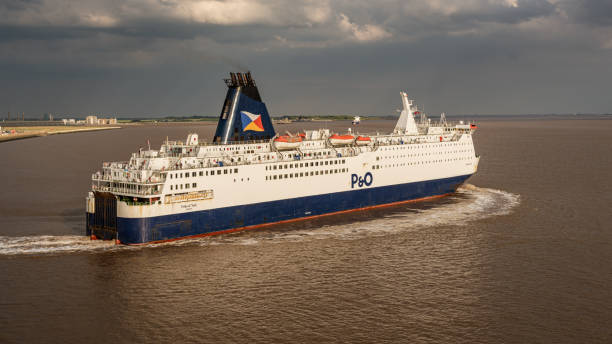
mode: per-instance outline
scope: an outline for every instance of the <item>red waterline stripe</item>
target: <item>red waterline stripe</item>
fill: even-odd
[[[446,193],[448,194],[437,195],[421,198],[409,200],[395,202],[377,205],[333,212],[317,215],[296,218],[274,222],[242,227],[234,228],[226,230],[208,233],[199,234],[177,238],[153,241],[142,243],[131,243],[126,245],[139,245],[156,244],[203,237],[224,234],[240,231],[249,230],[269,226],[307,220],[327,216],[342,214],[371,209],[387,207],[402,204],[417,202],[434,199],[445,197],[453,193]]]

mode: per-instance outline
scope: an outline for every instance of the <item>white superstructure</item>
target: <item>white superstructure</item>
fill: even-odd
[[[117,197],[117,218],[147,218],[238,206],[349,191],[358,189],[382,187],[471,175],[476,172],[479,158],[475,153],[472,136],[476,126],[471,123],[450,125],[444,120],[434,124],[424,118],[417,124],[412,100],[402,91],[401,96],[403,109],[394,131],[389,134],[336,135],[325,129],[304,132],[298,148],[289,150],[278,150],[273,140],[216,144],[202,142],[196,134],[190,134],[186,141],[165,141],[159,150],[142,150],[133,154],[128,161],[104,163],[102,170],[92,175],[92,191],[110,193]],[[359,144],[332,144],[333,138],[350,136],[361,140]],[[89,213],[94,212],[95,200],[92,192],[87,199]]]

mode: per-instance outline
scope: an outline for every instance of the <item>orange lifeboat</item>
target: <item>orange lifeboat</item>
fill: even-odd
[[[360,146],[365,145],[369,145],[367,144],[371,143],[371,138],[366,136],[359,136],[355,139],[355,143]]]
[[[303,140],[302,137],[298,136],[281,135],[273,140],[275,147],[279,150],[289,150],[299,148]]]
[[[330,143],[335,146],[346,145],[351,144],[353,143],[355,139],[353,135],[342,135],[334,134],[329,137],[329,139]]]

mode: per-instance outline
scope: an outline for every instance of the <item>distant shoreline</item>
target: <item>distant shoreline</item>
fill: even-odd
[[[29,132],[18,133],[12,134],[0,135],[0,142],[5,142],[24,139],[38,137],[42,137],[52,135],[67,134],[81,132],[99,131],[104,130],[120,129],[120,126],[115,126],[111,127],[97,127],[75,128],[55,130],[62,127],[42,128],[38,130],[34,130]],[[14,127],[6,127],[6,129],[16,128]],[[4,126],[2,130],[5,130]]]

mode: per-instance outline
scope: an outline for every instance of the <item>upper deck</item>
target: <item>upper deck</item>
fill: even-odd
[[[301,141],[299,147],[287,150],[278,148],[273,139],[222,144],[199,142],[196,134],[190,134],[186,141],[165,141],[159,150],[141,150],[132,154],[130,160],[126,161],[103,163],[102,170],[92,175],[95,190],[104,191],[133,196],[149,196],[161,194],[169,172],[187,170],[201,170],[203,175],[208,175],[206,169],[285,162],[319,160],[343,157],[348,158],[368,152],[374,152],[383,147],[397,145],[417,145],[421,144],[458,141],[463,134],[470,133],[475,129],[474,124],[464,124],[424,127],[423,134],[409,135],[402,133],[376,134],[372,135],[360,134],[352,137],[367,137],[371,141],[363,145],[354,140],[348,144],[335,144],[329,139],[334,136],[326,129],[305,132],[306,138]]]

